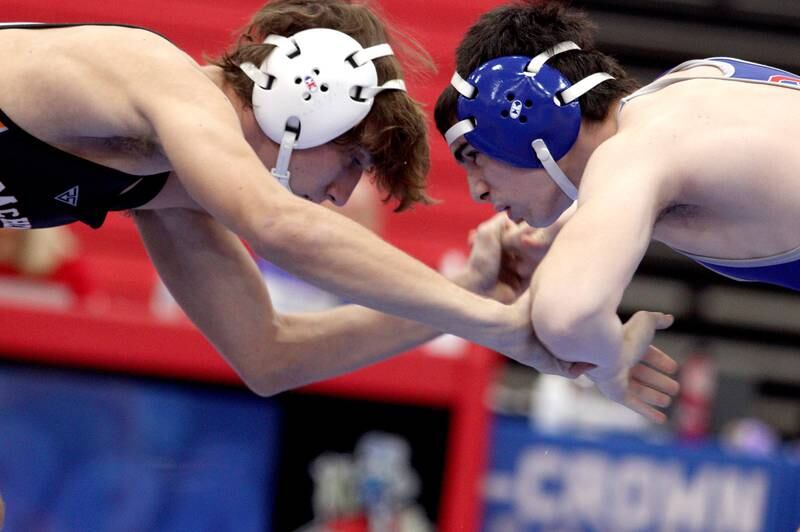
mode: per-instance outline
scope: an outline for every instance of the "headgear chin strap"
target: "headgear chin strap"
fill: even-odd
[[[555,162],[572,148],[577,139],[581,124],[581,112],[578,98],[601,83],[614,78],[606,73],[596,73],[572,84],[556,69],[545,64],[549,59],[563,52],[581,49],[574,43],[567,40],[531,58],[522,56],[505,56],[488,61],[472,72],[465,80],[456,72],[450,82],[459,94],[457,105],[458,122],[445,133],[446,142],[451,146],[462,134],[472,146],[492,157],[518,167],[529,168],[544,168],[563,193],[573,200],[577,199],[577,189]]]
[[[333,140],[359,124],[369,113],[376,95],[384,90],[406,90],[403,80],[396,79],[377,86],[378,79],[373,60],[394,54],[391,47],[386,43],[364,48],[348,34],[328,28],[316,28],[301,31],[289,37],[270,34],[263,43],[276,45],[259,67],[252,63],[243,63],[239,66],[254,83],[252,101],[255,118],[264,133],[280,146],[277,162],[271,173],[291,192],[289,165],[293,149],[313,148]]]

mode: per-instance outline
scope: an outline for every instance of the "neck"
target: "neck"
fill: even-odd
[[[599,122],[583,122],[575,144],[568,154],[559,163],[566,174],[578,188],[587,165],[594,151],[604,142],[617,132],[618,126],[616,109],[619,102],[615,102],[611,107],[605,118]]]
[[[223,70],[219,67],[215,65],[205,65],[200,67],[204,74],[220,89],[230,102],[239,119],[244,134],[249,143],[253,146],[255,141],[261,141],[262,137],[260,129],[255,120],[251,107],[243,102],[241,98],[225,78]]]

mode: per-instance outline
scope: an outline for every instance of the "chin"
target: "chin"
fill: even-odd
[[[542,228],[546,227],[551,224],[545,222],[540,218],[536,218],[532,216],[524,217],[524,221],[530,226],[536,228]]]
[[[560,217],[560,213],[554,213],[547,216],[535,216],[531,214],[525,218],[525,222],[529,225],[536,228],[544,228],[548,227],[554,223]]]

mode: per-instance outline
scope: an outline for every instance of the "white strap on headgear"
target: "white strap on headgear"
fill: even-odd
[[[453,75],[450,82],[457,92],[463,96],[468,99],[473,99],[478,89],[461,77],[457,70]]]
[[[542,52],[533,58],[526,67],[526,71],[533,74],[537,74],[544,64],[553,57],[567,51],[574,50],[580,50],[580,47],[572,41],[564,41]]]
[[[376,45],[364,49],[357,52],[351,56],[352,61],[358,66],[362,66],[368,62],[378,58],[394,55],[392,48],[387,42],[382,44]]]
[[[271,174],[277,179],[280,184],[290,192],[292,192],[290,181],[291,175],[288,168],[292,153],[298,136],[297,121],[290,119],[287,125],[280,143],[279,151],[275,167],[271,170]]]
[[[386,90],[400,90],[405,92],[407,90],[405,83],[402,79],[393,79],[395,80],[390,80],[379,86],[369,87],[362,87],[358,93],[359,98],[373,98],[378,94]]]
[[[257,85],[262,88],[266,88],[268,84],[269,78],[267,74],[265,73],[254,64],[250,62],[246,62],[239,65],[239,66],[247,76],[249,78]]]
[[[300,51],[296,43],[292,39],[279,35],[273,34],[266,37],[263,43],[273,45],[280,49],[288,56]]]
[[[554,181],[564,194],[568,196],[573,201],[577,199],[578,195],[578,190],[556,163],[545,143],[542,139],[536,139],[531,144],[537,157],[552,180]]]
[[[474,130],[475,124],[472,119],[464,119],[451,126],[445,133],[445,139],[449,147],[460,137]],[[450,83],[460,95],[468,99],[473,99],[478,89],[461,77],[457,70],[451,78]]]
[[[561,98],[566,105],[570,103],[591,90],[600,84],[606,81],[616,79],[611,75],[604,72],[598,72],[587,77],[574,84],[560,93]]]
[[[445,139],[449,147],[460,137],[474,130],[475,129],[475,125],[471,119],[464,119],[451,126],[445,133]]]

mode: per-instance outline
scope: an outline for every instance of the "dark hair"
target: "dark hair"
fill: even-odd
[[[484,14],[466,33],[456,51],[456,69],[461,76],[466,78],[471,72],[484,63],[494,58],[514,55],[533,56],[564,41],[574,41],[582,49],[561,53],[547,62],[559,71],[572,83],[596,72],[607,72],[616,78],[601,84],[579,98],[583,119],[591,121],[603,121],[615,101],[637,89],[638,85],[614,59],[594,49],[595,25],[584,12],[570,8],[560,2],[554,1],[547,2],[523,0],[494,9]],[[452,86],[448,86],[441,92],[435,107],[436,127],[442,134],[457,121],[456,106],[458,94]]]
[[[233,48],[218,58],[210,58],[209,62],[222,68],[225,78],[245,104],[250,104],[254,84],[238,67],[244,61],[260,65],[274,46],[262,44],[265,37],[271,34],[289,36],[302,30],[321,27],[339,30],[351,36],[365,47],[388,42],[406,58],[414,60],[419,70],[433,69],[432,59],[418,45],[406,36],[405,43],[391,38],[395,32],[363,2],[344,0],[272,0],[260,9],[241,33]],[[430,164],[426,119],[419,103],[403,91],[386,91],[376,97],[370,113],[362,122],[332,142],[347,146],[358,145],[367,150],[375,166],[374,177],[377,185],[386,195],[384,202],[394,197],[398,202],[397,211],[403,210],[415,203],[432,203],[425,191],[426,179]],[[397,57],[390,56],[375,60],[379,83],[402,77],[402,70]]]

